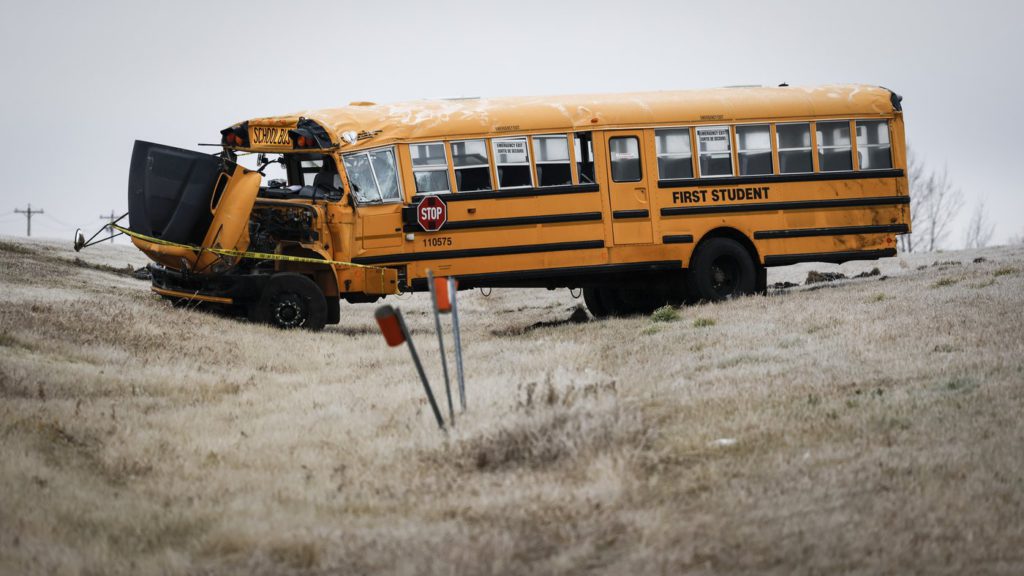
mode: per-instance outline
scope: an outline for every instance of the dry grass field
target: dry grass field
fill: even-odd
[[[1024,563],[1024,248],[904,256],[877,262],[772,269],[768,282],[802,282],[810,269],[852,275],[879,266],[881,275],[785,289],[771,294],[643,317],[585,322],[568,321],[578,303],[567,291],[501,290],[460,294],[469,409],[447,436],[437,431],[405,348],[387,349],[371,316],[375,305],[343,305],[343,323],[318,334],[278,331],[197,310],[172,307],[119,269],[145,261],[131,246],[96,246],[77,256],[64,244],[3,239],[0,245],[0,574],[495,574],[834,573],[1021,574]],[[439,395],[444,391],[426,295],[388,298],[404,310]]]

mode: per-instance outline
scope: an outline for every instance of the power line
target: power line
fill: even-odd
[[[14,212],[18,214],[26,214],[27,230],[27,236],[31,238],[31,222],[33,214],[44,214],[43,209],[35,210],[32,209],[31,204],[28,204],[27,210],[14,209]]]
[[[50,220],[56,224],[66,228],[74,228],[74,226],[48,213],[45,215],[46,219]]]

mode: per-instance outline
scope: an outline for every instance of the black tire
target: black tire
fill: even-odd
[[[326,324],[336,324],[340,323],[340,298],[334,297],[325,297],[326,301]]]
[[[301,328],[314,331],[322,330],[327,320],[327,303],[324,295],[318,286],[308,277],[294,273],[280,273],[272,276],[264,288],[260,300],[252,305],[249,311],[250,320],[263,323],[267,323],[279,328],[286,329]]]
[[[666,304],[676,307],[680,306],[686,303],[688,290],[686,284],[686,273],[682,270],[669,273],[664,277],[665,301],[663,305]]]
[[[600,292],[601,288],[593,287],[583,288],[583,296],[586,306],[592,315],[596,318],[602,318],[607,317],[609,313],[602,300]]]
[[[615,290],[615,296],[617,301],[621,303],[621,307],[623,311],[623,315],[649,314],[667,302],[667,297],[662,292],[661,287],[652,285],[645,288],[636,286],[622,287]]]
[[[701,243],[693,255],[687,275],[687,285],[689,296],[698,300],[711,301],[718,301],[754,293],[757,285],[757,266],[747,249],[738,242],[729,238],[713,238]]]
[[[639,314],[648,314],[661,305],[665,304],[665,298],[640,287],[605,286],[596,289],[596,298],[598,305],[604,309],[606,316],[616,316],[621,317]]]
[[[624,316],[626,313],[622,303],[617,297],[616,288],[608,286],[602,286],[597,289],[597,296],[598,300],[606,311],[607,316]]]

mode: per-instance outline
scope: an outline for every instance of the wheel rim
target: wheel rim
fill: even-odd
[[[711,287],[718,296],[722,298],[726,298],[734,294],[738,286],[740,274],[740,269],[739,264],[736,259],[730,256],[723,255],[715,259],[712,263],[710,269]]]
[[[273,300],[271,306],[271,313],[275,323],[282,327],[289,328],[300,327],[305,323],[307,314],[305,303],[301,297],[297,294],[289,292],[277,295]]]

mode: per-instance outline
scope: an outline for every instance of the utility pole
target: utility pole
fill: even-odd
[[[31,238],[31,219],[34,214],[42,214],[45,212],[41,209],[37,210],[33,210],[30,203],[26,210],[15,209],[14,212],[20,214],[25,214],[27,219],[27,236]]]
[[[105,226],[104,229],[107,233],[111,234],[110,243],[114,243],[113,229],[110,227],[109,223],[114,221],[117,216],[115,212],[112,209],[110,215],[100,215],[99,218],[104,220],[108,222],[108,225]]]

